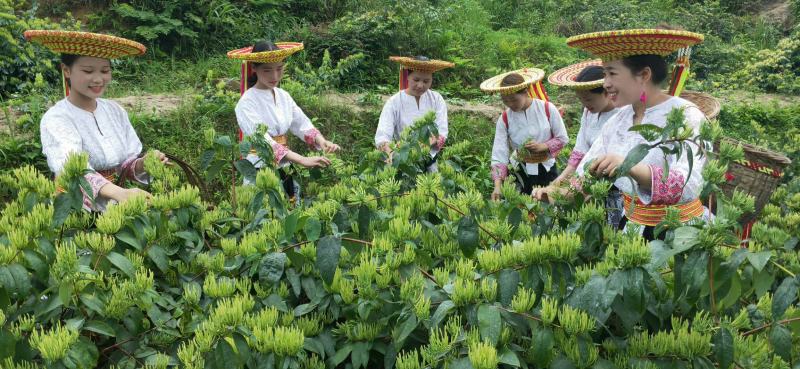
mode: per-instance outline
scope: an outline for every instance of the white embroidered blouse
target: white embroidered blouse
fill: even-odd
[[[444,145],[448,134],[448,126],[447,107],[442,95],[430,89],[421,96],[418,104],[415,97],[408,94],[403,90],[392,96],[385,104],[382,110],[375,136],[375,144],[378,148],[384,143],[400,139],[401,132],[430,111],[434,111],[436,115],[436,121],[439,137],[437,144],[431,150],[432,156],[439,152]]]
[[[497,119],[491,159],[492,179],[503,179],[508,176],[508,164],[517,165],[511,158],[511,153],[521,147],[530,140],[548,145],[549,151],[549,158],[541,163],[548,171],[555,163],[555,158],[568,141],[568,135],[561,116],[556,107],[552,103],[534,99],[529,107],[523,111],[515,112],[506,108],[508,126],[503,120],[502,115]],[[524,169],[528,175],[538,175],[538,164],[526,164]],[[549,113],[544,110],[549,109]]]
[[[640,164],[648,165],[652,172],[652,184],[650,188],[641,188],[628,178],[618,178],[614,184],[624,193],[638,196],[638,200],[645,204],[658,204],[669,205],[686,203],[694,200],[699,196],[703,183],[702,172],[706,159],[700,156],[700,150],[693,146],[693,164],[691,170],[685,151],[679,160],[675,155],[669,155],[665,158],[663,152],[657,148],[651,149]],[[576,174],[579,178],[585,175],[583,167],[592,160],[607,154],[616,154],[624,157],[636,146],[643,143],[650,143],[640,133],[629,131],[633,124],[634,111],[632,105],[621,108],[618,113],[607,121],[598,137],[576,168]],[[699,134],[700,126],[706,121],[705,116],[697,106],[687,100],[677,97],[670,97],[667,101],[646,109],[642,123],[665,127],[669,112],[676,108],[684,109],[684,115],[688,124],[693,130],[695,136]],[[669,165],[669,171],[666,183],[662,181],[663,167],[665,160]],[[689,179],[684,188],[687,177]]]
[[[270,90],[251,87],[242,95],[235,108],[236,117],[240,128],[245,136],[253,135],[256,131],[257,126],[262,125],[267,126],[267,133],[264,138],[272,146],[275,161],[280,167],[289,165],[288,160],[283,160],[290,148],[276,142],[272,137],[284,135],[289,132],[302,139],[309,145],[316,148],[315,139],[319,132],[286,90],[276,87]],[[263,165],[258,156],[250,153],[247,157],[257,168]]]
[[[614,115],[619,111],[619,108],[615,108],[607,112],[592,113],[587,109],[584,108],[580,123],[580,128],[576,138],[576,142],[568,161],[568,165],[575,167],[579,164],[581,160],[589,150],[595,140],[599,135],[605,123]]]
[[[137,162],[144,159],[138,157],[142,150],[142,144],[132,126],[125,110],[114,101],[103,99],[97,99],[97,106],[94,112],[84,110],[63,99],[50,108],[43,116],[40,125],[40,134],[43,152],[46,157],[50,170],[59,176],[70,153],[87,152],[89,159],[89,167],[96,171],[114,171],[118,175],[144,183],[150,180],[145,172],[135,172]],[[100,211],[104,211],[109,199],[97,197],[100,189],[110,181],[99,173],[93,173],[85,176],[91,187],[96,204],[92,206],[91,202],[85,195],[84,200],[85,207]]]

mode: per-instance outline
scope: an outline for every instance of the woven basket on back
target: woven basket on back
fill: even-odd
[[[725,137],[722,139],[733,144],[741,144],[744,152],[744,160],[731,163],[726,177],[729,180],[721,185],[722,190],[727,196],[731,196],[735,188],[755,197],[755,213],[744,214],[739,221],[744,224],[751,222],[757,217],[768,202],[772,193],[780,183],[783,175],[783,169],[791,163],[790,159],[781,154]]]
[[[721,105],[719,101],[712,96],[706,93],[685,90],[680,95],[680,97],[693,103],[706,115],[707,119],[712,120],[717,117],[721,109]]]

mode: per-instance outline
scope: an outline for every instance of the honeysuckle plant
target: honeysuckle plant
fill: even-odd
[[[137,368],[141,367],[322,369],[327,368],[669,368],[796,368],[800,357],[799,261],[797,239],[800,215],[800,184],[794,183],[779,189],[754,230],[749,248],[741,248],[736,237],[736,213],[752,206],[752,200],[740,194],[720,201],[729,210],[713,222],[681,226],[673,213],[661,224],[668,234],[664,241],[646,242],[636,234],[619,232],[605,225],[605,210],[600,202],[610,183],[588,184],[589,196],[553,205],[537,203],[506,183],[503,202],[489,202],[460,164],[468,146],[452,142],[441,154],[438,173],[424,172],[432,121],[428,116],[407,132],[397,146],[406,152],[387,166],[380,151],[367,152],[360,164],[337,162],[302,183],[307,197],[293,204],[287,201],[276,172],[268,165],[254,172],[235,156],[254,142],[240,144],[208,131],[208,168],[231,165],[255,184],[235,187],[236,196],[213,204],[201,199],[198,189],[175,182],[175,169],[146,158],[145,165],[153,176],[152,199],[137,198],[108,208],[104,214],[91,214],[81,209],[85,156],[70,157],[65,174],[56,183],[27,166],[1,176],[0,183],[14,195],[0,214],[0,365],[4,368]],[[719,157],[734,157],[736,149],[724,148]]]

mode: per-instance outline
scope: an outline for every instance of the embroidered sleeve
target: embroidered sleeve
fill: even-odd
[[[548,147],[549,152],[552,157],[555,158],[564,146],[566,142],[557,137],[555,137],[544,142]]]
[[[577,168],[580,162],[583,158],[585,154],[585,153],[582,152],[577,150],[573,150],[568,160],[568,165]]]
[[[289,149],[285,146],[278,143],[274,143],[272,144],[272,148],[274,155],[275,163],[277,164],[281,164],[285,156],[289,153]]]
[[[568,141],[569,140],[565,126],[561,115],[552,103],[547,103],[545,108],[550,110],[550,118],[549,123],[553,137],[545,142],[549,149],[550,155],[554,158],[556,158],[558,154]]]
[[[93,199],[97,200],[99,195],[100,189],[111,182],[100,174],[98,173],[89,173],[84,176],[90,186],[92,194],[91,194]],[[95,209],[92,201],[86,192],[81,189],[83,196],[83,202],[84,208],[88,210]]]
[[[122,178],[131,179],[136,181],[142,184],[148,184],[150,180],[150,176],[146,171],[142,170],[139,173],[136,169],[140,162],[144,162],[144,157],[133,156],[131,157],[121,164],[118,173]]]
[[[317,145],[315,140],[316,138],[320,133],[318,129],[314,128],[312,128],[306,132],[304,136],[304,140],[308,146],[312,147],[313,148],[317,148]]]
[[[498,179],[503,180],[508,176],[508,166],[505,164],[494,164],[491,168],[491,176],[493,181]]]
[[[439,135],[441,136],[438,136],[438,140],[436,144],[436,145],[439,151],[440,150],[444,147],[446,139],[446,138],[447,137]]]

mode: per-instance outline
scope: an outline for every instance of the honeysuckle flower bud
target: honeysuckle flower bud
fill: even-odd
[[[99,255],[104,255],[111,251],[115,245],[115,239],[112,237],[94,232],[84,233],[83,232],[77,234],[75,238],[75,244],[82,249],[87,249]]]
[[[20,254],[17,248],[13,246],[13,242],[12,245],[6,246],[0,246],[0,265],[5,266],[3,265],[8,265],[14,262]]]
[[[65,243],[67,244],[62,244],[56,247],[56,259],[50,269],[50,275],[59,281],[69,281],[78,272],[78,260],[77,249],[73,243]]]
[[[542,300],[541,312],[541,316],[542,320],[545,325],[551,325],[557,316],[558,314],[558,302],[554,299],[550,297],[543,297]]]
[[[437,284],[441,287],[449,283],[450,275],[450,271],[442,267],[438,267],[440,268],[435,268],[433,271],[433,275],[436,280]]]
[[[432,366],[439,357],[449,352],[452,348],[453,344],[453,340],[445,329],[435,329],[431,331],[429,339],[429,344],[423,347],[421,351],[423,362],[426,366]]]
[[[305,337],[310,337],[319,335],[322,331],[324,327],[322,322],[318,315],[314,314],[311,314],[295,319],[293,324],[302,331]]]
[[[182,295],[185,301],[189,304],[196,307],[199,303],[201,295],[201,290],[200,286],[196,283],[192,282],[193,283],[188,283],[184,285],[183,293]]]
[[[425,283],[424,278],[421,273],[414,273],[411,277],[406,279],[400,286],[400,298],[409,303],[414,303],[417,299],[418,295],[422,294],[424,287]]]
[[[256,187],[263,191],[272,190],[279,191],[282,189],[281,182],[279,178],[273,169],[266,167],[262,167],[264,168],[259,169],[256,176]]]
[[[475,265],[473,261],[468,259],[459,259],[456,264],[455,269],[457,276],[464,279],[471,279],[475,277]]]
[[[591,342],[585,343],[581,345],[578,343],[575,337],[570,337],[567,341],[563,348],[566,355],[578,368],[589,368],[596,362],[599,356],[599,349]]]
[[[713,120],[704,123],[700,127],[700,132],[699,137],[703,140],[712,142],[716,142],[721,138],[724,133],[724,131],[717,120]]]
[[[494,302],[496,298],[497,294],[497,283],[494,279],[488,278],[483,278],[481,281],[481,293],[486,301],[490,302]]]
[[[617,269],[628,269],[643,266],[649,263],[651,258],[651,254],[650,249],[643,238],[639,237],[626,240],[615,250],[613,247],[609,247],[606,251],[606,260],[614,265]]]
[[[420,364],[419,355],[416,350],[413,350],[409,352],[400,352],[397,356],[395,367],[397,369],[421,369],[422,365]]]
[[[0,309],[0,326],[4,326],[6,321],[6,317],[2,309]]]
[[[393,272],[388,270],[384,267],[382,271],[376,275],[375,279],[377,287],[382,289],[386,288],[390,285],[392,280],[393,280],[394,274]]]
[[[523,287],[518,289],[516,294],[512,297],[511,307],[514,311],[522,313],[525,312],[529,312],[533,307],[535,303],[536,297],[535,292],[529,289]]]
[[[196,343],[192,341],[184,341],[180,346],[177,352],[177,356],[186,369],[202,369],[205,365],[203,357]]]
[[[55,323],[47,332],[43,329],[39,330],[33,330],[30,336],[29,341],[30,345],[37,350],[48,363],[53,363],[65,357],[67,352],[72,345],[78,340],[79,334],[76,330],[66,328],[59,323]]]
[[[486,342],[481,342],[479,343],[470,345],[468,355],[471,364],[474,369],[496,369],[499,363],[495,347]]]
[[[233,295],[236,291],[236,285],[235,280],[224,276],[218,279],[215,273],[211,272],[205,278],[203,286],[203,290],[205,294],[213,298],[228,297]]]
[[[431,300],[422,294],[420,294],[414,304],[414,312],[418,320],[427,320],[430,316]]]
[[[459,276],[453,284],[453,291],[451,295],[451,299],[456,306],[465,306],[477,302],[480,297],[480,290],[477,285],[477,283],[470,279],[465,279]]]
[[[73,152],[68,155],[58,179],[58,186],[67,189],[69,182],[83,176],[88,167],[88,153],[84,152]]]
[[[9,242],[9,248],[15,250],[20,250],[27,249],[31,247],[31,238],[26,230],[18,228],[19,229],[12,229],[8,231],[7,235]]]
[[[349,304],[353,302],[356,297],[354,289],[355,285],[353,281],[348,279],[342,279],[340,283],[339,293],[344,303]]]
[[[595,329],[595,319],[586,313],[582,311],[565,304],[561,308],[558,315],[559,321],[565,332],[569,335],[578,335],[591,332]]]

